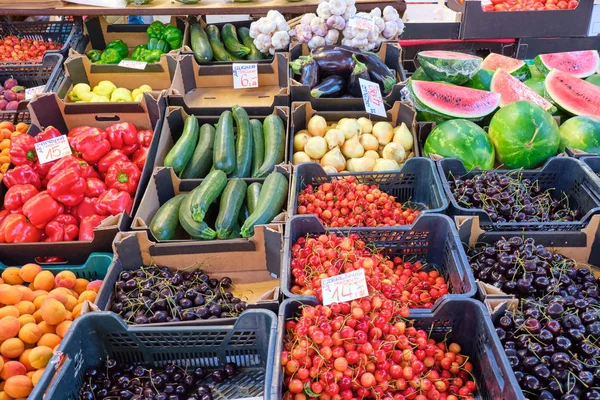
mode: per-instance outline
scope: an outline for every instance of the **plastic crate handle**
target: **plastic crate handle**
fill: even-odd
[[[70,369],[73,359],[71,358],[66,358],[61,364],[60,359],[61,355],[55,354],[49,364],[53,364],[51,368],[46,368],[46,370],[42,377],[36,386],[40,389],[33,398],[29,397],[29,400],[40,400],[43,398],[52,399],[57,385],[53,386],[48,389],[52,381],[55,379],[60,382],[64,376]],[[51,372],[57,369],[57,372],[53,374]]]

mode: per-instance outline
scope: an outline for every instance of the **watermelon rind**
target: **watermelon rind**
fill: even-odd
[[[411,75],[410,79],[417,80],[427,81],[431,81],[432,80],[425,72],[422,67],[420,67],[415,70],[415,72]]]
[[[559,130],[561,139],[559,147],[559,151],[564,151],[566,147],[576,150],[580,150],[589,153],[600,154],[600,119],[586,116],[577,116],[567,120],[561,125]]]
[[[539,95],[545,98],[546,98],[546,95],[544,83],[545,79],[543,78],[537,78],[533,77],[523,82],[528,87],[533,90]]]
[[[549,158],[557,154],[560,141],[559,127],[552,115],[536,104],[526,101],[519,101],[510,104],[497,111],[491,120],[488,132],[496,151],[496,159],[510,169],[523,168],[535,168],[542,164]]]
[[[472,79],[466,82],[464,86],[476,89],[489,91],[490,89],[491,81],[494,74],[493,70],[481,68],[472,78]]]
[[[425,155],[435,155],[447,158],[456,158],[460,159],[468,170],[478,169],[485,170],[493,169],[495,156],[494,148],[490,139],[484,130],[471,121],[459,119],[455,119],[443,123],[435,127],[426,140],[424,146]]]
[[[600,56],[597,50],[587,50],[583,51],[543,54],[538,56],[534,60],[536,66],[540,73],[545,76],[549,74],[552,69],[557,69],[560,71],[568,73],[579,78],[586,78],[596,73],[600,67]]]
[[[531,75],[532,78],[542,78],[542,80],[545,76],[539,72],[539,71],[535,65],[529,65],[529,68]]]
[[[503,107],[513,102],[522,100],[532,102],[541,106],[546,110],[555,111],[553,104],[537,93],[515,77],[503,69],[498,69],[495,73],[490,86],[492,92],[499,93],[501,96],[500,106]]]
[[[503,69],[521,81],[525,81],[531,77],[531,73],[528,65],[523,61],[510,57],[495,53],[490,53],[483,61],[481,67],[483,69],[489,69],[493,71],[499,69]]]
[[[552,70],[545,79],[545,88],[552,101],[562,109],[572,115],[579,115],[600,118],[600,87],[584,80],[576,77],[568,73],[557,70]]]
[[[468,80],[472,78],[479,69],[482,62],[482,58],[458,52],[442,51],[423,51],[417,54],[420,66],[433,81],[442,81],[459,85],[464,83]]]
[[[595,74],[585,79],[586,81],[593,84],[597,86],[600,86],[600,74]]]

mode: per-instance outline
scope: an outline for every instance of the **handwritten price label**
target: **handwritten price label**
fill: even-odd
[[[233,65],[233,79],[234,89],[253,88],[258,87],[258,75],[257,64],[238,63]]]
[[[345,302],[364,297],[368,295],[368,290],[364,270],[358,270],[324,279],[321,282],[322,288],[323,304],[328,305],[334,303]]]
[[[371,31],[375,31],[375,23],[373,17],[370,15],[356,14],[350,18],[348,23],[350,27],[360,29]]]
[[[39,162],[42,164],[53,161],[72,154],[66,135],[61,135],[61,136],[37,143],[35,144],[35,148]]]
[[[25,91],[25,99],[27,100],[31,100],[37,94],[41,94],[43,91],[45,87],[43,84],[42,86],[38,86],[30,88],[26,88]]]
[[[123,67],[140,70],[144,70],[146,67],[147,63],[145,62],[129,60],[121,60],[118,65],[118,66]]]
[[[359,78],[360,85],[366,112],[370,114],[378,115],[383,117],[387,116],[385,109],[384,103],[381,95],[380,88],[378,84],[370,81]]]

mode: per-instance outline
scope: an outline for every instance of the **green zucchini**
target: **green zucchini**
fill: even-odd
[[[176,174],[180,174],[184,169],[192,157],[193,154],[198,142],[199,132],[199,127],[197,119],[195,116],[189,116],[185,121],[183,131],[180,137],[164,159],[164,166],[173,168]]]
[[[235,121],[237,129],[236,150],[236,168],[230,176],[233,177],[245,178],[251,176],[253,145],[253,133],[248,115],[244,108],[236,105],[232,109],[232,114]]]
[[[210,25],[206,27],[206,31],[213,54],[214,59],[218,61],[233,62],[231,61],[240,60],[239,58],[235,57],[227,51],[221,41],[218,26]]]
[[[261,190],[258,202],[254,211],[244,223],[240,232],[242,237],[246,238],[251,237],[254,233],[254,226],[260,224],[265,224],[270,222],[281,212],[287,197],[289,184],[285,176],[278,172],[272,172],[265,180]]]
[[[249,185],[247,190],[246,199],[246,203],[248,210],[248,214],[252,214],[256,208],[262,187],[261,183],[256,182]]]
[[[190,160],[181,174],[179,178],[186,179],[191,179],[204,178],[209,172],[213,162],[213,152],[215,136],[215,128],[209,124],[203,124],[200,128],[199,140],[194,152]]]
[[[192,217],[197,222],[202,222],[210,205],[217,199],[227,184],[227,176],[223,171],[215,170],[207,175],[200,185],[193,190],[189,195],[191,197],[190,201]]]
[[[240,224],[237,222],[236,222],[233,229],[232,230],[231,234],[226,238],[228,239],[232,239],[241,238],[240,229]]]
[[[196,222],[192,217],[191,208],[192,192],[186,195],[180,206],[178,215],[180,224],[184,229],[192,238],[196,239],[213,240],[216,236],[216,232],[209,227],[204,221],[200,222]]]
[[[275,166],[283,161],[285,148],[285,130],[282,119],[278,116],[273,114],[266,117],[263,124],[263,128],[265,147],[264,161],[259,170],[254,173],[252,177],[261,178],[266,176],[271,172],[272,172]]]
[[[216,128],[213,158],[213,162],[215,169],[220,170],[228,174],[232,173],[236,168],[236,162],[235,141],[233,127],[233,120],[231,111],[226,110],[222,113]]]
[[[236,57],[242,58],[250,53],[250,49],[239,42],[237,35],[235,26],[229,23],[227,23],[222,27],[221,34],[225,48],[227,49],[229,53]]]
[[[213,60],[213,52],[208,37],[206,33],[202,27],[198,22],[190,23],[190,42],[191,48],[194,54],[196,61],[201,64],[207,63]]]
[[[252,129],[253,141],[252,170],[252,176],[259,170],[263,163],[264,157],[264,139],[262,125],[260,121],[256,119],[252,119],[250,122]]]
[[[218,239],[225,239],[230,236],[237,221],[237,219],[245,198],[247,188],[247,184],[240,178],[232,178],[227,184],[221,196],[218,216],[215,223],[215,227]]]
[[[156,240],[174,240],[179,221],[178,216],[179,212],[179,208],[186,194],[180,194],[170,199],[159,208],[150,223],[149,228]]]
[[[239,225],[243,225],[244,221],[249,217],[249,213],[248,211],[247,204],[244,204],[242,207],[238,216],[238,223]]]
[[[245,27],[241,27],[237,29],[237,33],[243,45],[250,49],[250,51],[246,57],[247,60],[260,60],[264,59],[263,54],[258,50],[254,44],[254,39],[251,38],[249,32],[249,28]]]

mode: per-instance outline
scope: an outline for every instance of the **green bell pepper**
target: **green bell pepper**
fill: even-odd
[[[131,55],[131,58],[135,60],[139,60],[139,57],[141,53],[141,51],[147,49],[147,46],[145,45],[140,45],[136,46]]]
[[[171,49],[179,49],[181,46],[183,38],[182,32],[176,26],[168,25],[165,29],[163,33],[163,38],[169,45]]]
[[[100,61],[102,55],[102,51],[101,50],[97,50],[91,49],[93,50],[89,50],[86,55],[90,60],[93,63]]]
[[[140,54],[139,57],[139,61],[143,61],[149,63],[154,63],[159,61],[162,54],[161,50],[156,49],[152,50],[146,49],[142,49]]]
[[[100,61],[100,63],[105,64],[118,64],[122,59],[121,55],[119,53],[116,49],[112,48],[107,48],[102,54]]]
[[[111,49],[112,48],[118,51],[119,55],[123,58],[127,57],[129,53],[129,51],[128,47],[122,40],[118,39],[113,41],[107,45],[107,49]]]
[[[158,38],[150,38],[146,46],[147,49],[149,50],[153,50],[157,48],[159,40],[161,40]]]
[[[162,38],[165,27],[163,23],[159,21],[154,21],[147,29],[147,35],[149,39],[155,38],[159,39]]]
[[[168,53],[171,49],[168,43],[163,39],[162,39],[158,41],[158,42],[155,49],[161,50],[162,53]]]

